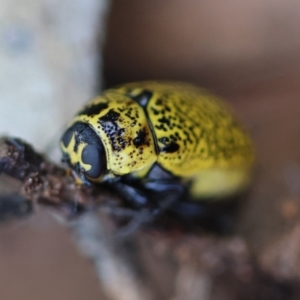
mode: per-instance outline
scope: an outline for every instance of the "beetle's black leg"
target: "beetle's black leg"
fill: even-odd
[[[197,201],[189,196],[188,185],[185,185],[179,182],[175,179],[161,180],[147,180],[144,182],[144,186],[148,191],[152,191],[156,196],[154,204],[158,205],[160,212],[168,211],[166,212],[173,220],[180,221],[182,228],[191,229],[193,230],[199,228],[224,234],[230,233],[232,230],[233,221],[237,206],[237,199],[225,199],[221,202],[210,199],[201,199],[201,201]]]
[[[168,208],[171,204],[181,199],[186,195],[188,194],[188,188],[177,180],[167,179],[155,180],[152,179],[144,181],[144,186],[146,190],[155,195],[155,202],[160,208],[164,210]]]
[[[139,210],[144,209],[151,210],[155,214],[159,211],[166,209],[170,204],[182,198],[185,193],[187,193],[187,187],[182,184],[176,180],[167,179],[155,180],[151,179],[147,179],[142,181],[132,181],[128,182],[120,181],[114,183],[112,187],[113,187],[114,191],[118,192],[122,198],[126,201],[129,206],[135,209]]]
[[[152,210],[151,210],[144,209],[139,211],[135,211],[135,213],[128,223],[120,228],[117,232],[115,236],[118,238],[122,238],[131,235],[138,229],[142,226],[153,221],[157,216]]]
[[[140,183],[135,181],[129,182],[118,180],[120,181],[114,182],[111,186],[115,193],[116,192],[125,200],[128,205],[136,209],[139,209],[150,206],[149,201],[150,201],[149,196]]]
[[[182,197],[186,191],[186,188],[176,180],[167,179],[158,180],[146,179],[142,181],[135,181],[131,180],[130,182],[120,181],[114,182],[110,187],[115,191],[117,191],[127,204],[127,207],[115,207],[117,206],[101,208],[111,215],[121,219],[129,220],[129,222],[120,229],[117,234],[118,237],[123,237],[133,233],[138,228],[144,224],[151,222],[171,205]]]

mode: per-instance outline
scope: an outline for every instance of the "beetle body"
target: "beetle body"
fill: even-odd
[[[141,187],[148,185],[155,191],[172,189],[176,191],[176,185],[186,186],[193,201],[197,201],[203,199],[221,199],[239,192],[246,187],[249,182],[254,159],[253,148],[250,138],[225,104],[215,96],[204,90],[185,83],[155,82],[138,82],[126,84],[106,91],[90,102],[76,115],[62,139],[61,146],[65,161],[78,173],[84,182],[116,182],[125,179],[125,185],[137,184]]]

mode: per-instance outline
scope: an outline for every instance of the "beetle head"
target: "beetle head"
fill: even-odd
[[[106,155],[103,144],[99,136],[89,124],[79,122],[74,124],[66,130],[61,139],[61,147],[63,154],[63,162],[67,162],[70,167],[77,173],[84,183],[91,181],[100,181],[107,169]]]

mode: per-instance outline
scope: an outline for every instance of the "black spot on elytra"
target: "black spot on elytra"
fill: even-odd
[[[126,116],[130,119],[134,121],[134,119],[135,121],[137,117],[138,119],[138,114],[137,114],[134,116],[132,116],[132,110],[134,109],[130,108],[129,108],[125,114],[125,116]]]
[[[119,106],[118,111],[120,112],[124,112],[125,110],[125,108],[120,108]]]
[[[160,142],[164,145],[161,149],[161,152],[173,153],[179,150],[180,146],[174,141],[170,141],[168,137],[164,137],[157,140]]]
[[[171,112],[171,111],[170,107],[166,105],[165,107],[166,111]]]
[[[161,131],[167,132],[168,131],[166,127],[165,128],[164,124],[160,124],[162,125],[155,125],[155,129],[156,128],[159,130],[163,130]]]
[[[135,120],[129,125],[132,127],[133,127],[137,124],[137,120]]]
[[[157,99],[155,103],[155,104],[159,106],[163,104],[161,103],[163,103],[161,99]]]
[[[161,117],[163,118],[158,119],[159,122],[165,124],[167,124],[170,128],[170,119],[169,119],[165,117]]]
[[[144,128],[140,129],[137,133],[137,135],[133,140],[133,144],[137,147],[139,147],[143,145],[148,144],[146,139],[147,133],[146,129]]]
[[[182,140],[178,132],[175,132],[175,137],[176,135],[177,139],[181,141]]]
[[[151,111],[152,111],[154,115],[158,115],[159,113],[160,112],[153,107],[151,107]]]
[[[180,146],[175,142],[172,142],[164,146],[161,150],[161,152],[172,153],[173,153],[179,150]]]
[[[78,115],[85,115],[90,116],[98,114],[103,110],[109,107],[107,103],[99,103],[97,104],[86,107],[77,114]]]

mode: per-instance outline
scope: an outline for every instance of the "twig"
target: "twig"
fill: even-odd
[[[103,211],[95,209],[103,204],[111,204],[112,209],[122,204],[121,200],[101,187],[92,187],[78,186],[72,176],[64,169],[50,162],[42,155],[38,153],[29,145],[20,139],[2,137],[0,141],[0,172],[20,181],[21,185],[20,193],[29,201],[43,205],[51,205],[58,211],[68,217],[83,211],[89,211],[69,224],[74,231],[76,239],[83,253],[93,261],[102,287],[108,299],[119,300],[131,300],[138,299],[142,300],[163,299],[184,300],[243,299],[248,300],[265,299],[296,299],[300,297],[298,283],[281,281],[270,274],[263,272],[244,241],[241,237],[231,237],[223,238],[202,233],[193,234],[170,227],[163,231],[152,229],[138,231],[130,238],[118,240],[112,237],[112,231],[116,228],[112,225],[109,209]]]

